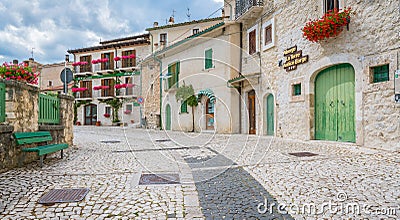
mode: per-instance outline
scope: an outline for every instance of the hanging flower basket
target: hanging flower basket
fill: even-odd
[[[39,72],[35,72],[35,69],[32,68],[28,66],[29,65],[25,63],[17,64],[7,63],[3,63],[3,64],[0,68],[0,78],[2,78],[8,81],[9,80],[14,80],[28,83],[37,85],[38,83]]]
[[[110,114],[106,113],[103,115],[105,118],[109,118],[110,116]]]
[[[78,92],[82,92],[87,90],[89,89],[84,87],[82,88],[72,88],[72,92],[74,93]]]
[[[83,62],[76,62],[72,63],[72,66],[79,66],[86,65],[89,63],[85,61],[81,61]]]
[[[126,110],[125,112],[124,110],[124,114],[131,114],[131,111],[130,110]]]
[[[96,86],[92,88],[94,89],[92,90],[101,90],[108,89],[111,87],[107,86]]]
[[[317,42],[331,37],[335,37],[339,35],[343,31],[343,27],[348,25],[350,21],[350,14],[353,13],[350,7],[340,12],[336,9],[328,12],[320,19],[308,21],[303,29],[302,27],[303,37],[312,42]]]

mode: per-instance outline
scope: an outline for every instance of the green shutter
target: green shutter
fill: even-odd
[[[266,105],[267,111],[267,135],[274,135],[274,98],[272,94],[269,94],[267,98],[267,107]]]
[[[168,74],[171,74],[171,76],[172,77],[168,78],[168,88],[171,88],[173,84],[173,76],[174,78],[172,71],[171,72],[172,66],[173,65],[169,65],[168,68]]]
[[[179,86],[179,78],[180,68],[180,64],[179,60],[176,64],[175,77],[175,81],[177,89]]]
[[[213,53],[212,49],[208,49],[210,50],[206,50],[205,53],[205,69],[209,69],[213,67],[212,60],[212,51]]]
[[[181,113],[188,113],[187,106],[187,101],[182,101],[181,106]]]
[[[6,84],[2,83],[0,85],[0,122],[5,122],[6,113],[5,108],[5,85]]]
[[[293,96],[297,96],[301,95],[301,84],[297,84],[293,85]]]

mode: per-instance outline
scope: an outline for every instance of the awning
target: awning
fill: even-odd
[[[228,84],[235,84],[246,80],[248,81],[250,79],[260,77],[261,74],[259,73],[252,73],[254,74],[240,75],[230,79],[229,81],[228,79]]]
[[[199,91],[197,95],[198,95],[198,99],[200,100],[203,95],[208,97],[209,98],[211,102],[215,103],[215,97],[214,93],[211,89],[207,88],[208,89],[201,90]]]

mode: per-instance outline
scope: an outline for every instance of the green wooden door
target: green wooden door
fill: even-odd
[[[271,94],[267,96],[266,103],[266,108],[267,116],[266,114],[267,128],[267,135],[274,135],[274,98],[272,94]]]
[[[353,67],[349,64],[342,64],[328,68],[319,73],[315,82],[315,139],[320,140],[327,140],[338,141],[355,142],[355,76]]]
[[[169,104],[166,107],[166,111],[165,115],[166,114],[165,116],[166,120],[165,127],[166,130],[171,130],[171,108]]]

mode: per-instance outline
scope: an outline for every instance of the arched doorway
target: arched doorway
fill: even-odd
[[[255,92],[256,91],[252,90],[248,92],[248,105],[249,123],[249,134],[256,134],[256,113],[255,96]]]
[[[97,121],[97,105],[93,104],[89,104],[84,107],[84,124],[87,125],[95,125]]]
[[[354,68],[349,64],[342,64],[330,67],[320,72],[317,76],[315,82],[315,139],[320,140],[325,140],[351,142],[355,142],[355,75]]]
[[[269,135],[274,135],[274,98],[273,94],[269,94],[266,98],[266,102],[265,100],[266,106],[266,134]]]
[[[210,98],[207,98],[206,103],[206,130],[214,130],[214,124],[215,120],[214,117],[215,107],[214,102],[212,102]]]
[[[171,108],[169,104],[167,104],[165,114],[166,123],[165,124],[165,129],[167,130],[171,130]]]

